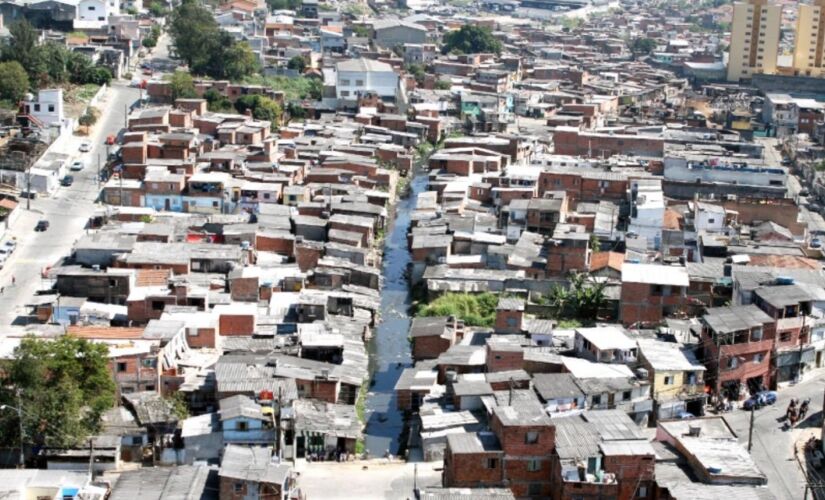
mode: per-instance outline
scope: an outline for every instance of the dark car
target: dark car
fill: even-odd
[[[39,220],[36,225],[35,230],[40,232],[45,231],[48,229],[49,225],[49,221],[45,220]]]
[[[72,185],[74,180],[74,177],[70,175],[65,175],[61,180],[61,185],[67,187]]]

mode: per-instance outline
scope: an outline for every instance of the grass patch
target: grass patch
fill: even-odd
[[[458,293],[446,293],[428,304],[421,306],[416,312],[415,316],[454,316],[462,320],[467,326],[490,327],[495,323],[495,312],[498,301],[498,295],[486,292],[481,294]]]
[[[81,86],[77,89],[76,94],[77,99],[85,102],[89,102],[93,98],[100,88],[100,86],[95,84],[86,84]]]
[[[584,325],[582,322],[576,319],[565,319],[563,320],[559,320],[556,329],[573,329],[580,328]]]
[[[271,76],[253,75],[244,79],[243,83],[254,85],[263,85],[284,92],[286,102],[307,99],[317,100],[321,98],[322,88],[322,83],[318,79],[299,76],[301,77]]]

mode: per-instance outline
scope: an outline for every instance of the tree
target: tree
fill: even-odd
[[[459,30],[446,33],[443,39],[443,44],[442,51],[444,54],[451,53],[468,54],[473,53],[491,53],[500,54],[502,47],[501,42],[494,37],[490,28],[469,24],[465,24]]]
[[[8,100],[15,103],[21,100],[29,90],[29,79],[27,73],[20,63],[16,61],[0,62],[0,99]]]
[[[223,73],[222,77],[235,81],[255,73],[259,70],[259,65],[257,57],[248,42],[235,42],[233,39],[221,55],[215,60],[216,66],[223,67]]]
[[[298,103],[291,102],[287,106],[287,111],[291,119],[302,120],[306,118],[307,113],[306,109]]]
[[[295,70],[302,74],[303,74],[306,68],[306,63],[303,57],[299,56],[294,56],[288,61],[287,66],[288,69]]]
[[[85,55],[77,52],[71,52],[67,59],[66,68],[69,80],[73,83],[79,84],[85,82],[86,78],[93,68],[93,63],[91,59]]]
[[[166,16],[169,12],[168,8],[165,7],[162,2],[156,1],[152,1],[147,8],[150,15],[157,18]]]
[[[438,90],[449,90],[452,88],[452,84],[450,81],[444,80],[437,80],[435,83],[435,89]]]
[[[35,50],[38,45],[39,36],[37,30],[26,20],[24,19],[9,26],[10,40],[4,51],[3,58],[7,60],[16,60],[27,70],[33,66],[35,54]]]
[[[425,80],[426,72],[424,66],[419,64],[411,64],[406,67],[407,72],[413,75],[418,85],[423,85]]]
[[[648,38],[637,37],[628,45],[632,53],[639,55],[647,55],[653,52],[657,45],[656,41],[652,39]]]
[[[215,47],[215,42],[220,39],[220,30],[212,14],[195,0],[185,0],[173,10],[170,16],[168,31],[172,38],[173,49],[177,56],[188,64],[191,68],[206,65],[211,56],[211,52]]]
[[[184,71],[175,71],[171,77],[170,81],[171,85],[171,96],[173,101],[179,98],[192,98],[197,97],[197,92],[196,94],[193,78],[189,73]]]
[[[270,121],[273,130],[280,126],[281,119],[283,111],[280,105],[275,101],[267,97],[258,95],[246,95],[236,99],[235,106],[239,113],[244,113],[248,110],[251,110],[254,119]]]
[[[13,359],[4,367],[0,392],[0,402],[21,409],[24,439],[27,445],[61,447],[77,445],[99,429],[101,415],[115,403],[115,386],[108,368],[108,348],[103,344],[92,343],[86,340],[63,336],[51,341],[26,337],[15,350]],[[0,411],[0,443],[15,446],[19,438],[17,412]]]
[[[34,52],[35,67],[40,71],[39,80],[46,85],[65,82],[69,77],[67,66],[69,59],[72,54],[81,54],[73,53],[63,46],[53,42],[48,42],[37,47]]]
[[[213,112],[231,112],[235,110],[230,100],[219,93],[215,88],[210,88],[204,92],[203,96],[207,101],[208,109]]]
[[[89,129],[92,126],[97,122],[98,118],[98,112],[93,108],[89,107],[83,115],[78,118],[78,123],[85,128],[85,131],[88,135]]]
[[[568,319],[577,319],[585,321],[595,321],[599,311],[606,300],[605,289],[606,283],[602,281],[597,281],[589,278],[586,274],[576,273],[570,276],[570,285],[567,289],[556,285],[551,291],[549,299],[550,305],[555,309],[557,317]]]

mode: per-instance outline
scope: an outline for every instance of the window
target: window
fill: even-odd
[[[525,444],[534,444],[538,443],[539,437],[539,433],[534,431],[530,431],[525,434]]]
[[[485,465],[487,469],[496,469],[498,466],[498,459],[494,458],[487,458],[486,461]]]
[[[348,91],[341,91],[341,96],[344,97],[348,97],[350,94],[350,92]]]
[[[151,384],[147,385],[145,387],[146,392],[147,391],[155,391],[155,385]]]
[[[94,6],[88,6],[88,10],[91,11],[95,11],[96,9],[96,7]]]
[[[632,394],[631,391],[624,391],[622,395],[623,399],[623,401],[627,401],[631,399]]]
[[[248,422],[244,421],[239,421],[237,424],[237,430],[240,431],[244,432],[248,430]]]
[[[341,81],[341,85],[344,86],[349,86],[350,84],[350,80],[346,79],[342,79]]]
[[[537,459],[532,459],[527,461],[527,470],[530,472],[535,472],[540,470],[541,468],[541,461]]]
[[[356,80],[356,86],[362,86],[364,85],[364,81],[362,80]]]
[[[597,406],[601,404],[601,396],[599,395],[596,395],[592,396],[592,404],[593,406]]]
[[[234,493],[242,493],[244,489],[244,486],[242,482],[235,482],[233,485],[233,489]]]
[[[758,353],[753,356],[753,362],[757,364],[762,362],[764,358],[764,354],[760,353]]]
[[[117,365],[117,372],[125,372],[127,369],[127,363],[125,362],[118,362]]]
[[[727,367],[730,369],[735,369],[738,365],[738,358],[734,356],[732,356],[728,358],[727,363]]]
[[[153,311],[161,311],[163,310],[165,305],[163,301],[152,301],[151,306]]]
[[[48,107],[48,111],[50,112],[54,112],[55,110],[55,106],[53,104],[49,104]]]
[[[264,193],[263,196],[263,198],[267,200],[270,199],[270,193]]]
[[[787,342],[791,340],[791,332],[782,332],[780,335],[780,341],[783,342]]]
[[[708,221],[709,224],[713,224],[715,223],[715,219],[713,218],[709,218]]]
[[[533,496],[537,496],[541,495],[542,488],[541,487],[541,483],[530,483],[528,487],[528,495]]]
[[[40,104],[35,104],[34,107],[35,112],[40,112],[41,108],[40,110]]]
[[[674,377],[672,376],[665,376],[664,380],[664,384],[667,385],[673,385],[674,381]]]
[[[763,332],[762,328],[758,328],[751,332],[751,339],[755,341],[757,341],[761,340],[763,336]]]
[[[639,486],[638,491],[638,498],[645,498],[648,496],[647,493],[647,486]]]

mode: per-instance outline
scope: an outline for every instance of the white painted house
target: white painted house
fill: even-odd
[[[120,14],[120,0],[79,0],[77,10],[77,16],[74,22],[74,29],[98,29],[103,27],[107,24],[109,16],[115,16]]]
[[[22,104],[22,111],[24,115],[33,118],[34,125],[44,128],[49,128],[54,127],[61,128],[66,125],[64,113],[63,90],[59,88],[57,89],[40,89],[36,98],[33,94],[27,94]]]
[[[339,102],[355,101],[361,95],[367,92],[374,92],[383,100],[395,100],[398,92],[399,80],[398,75],[389,64],[369,59],[360,58],[339,62],[336,66],[336,96]]]

